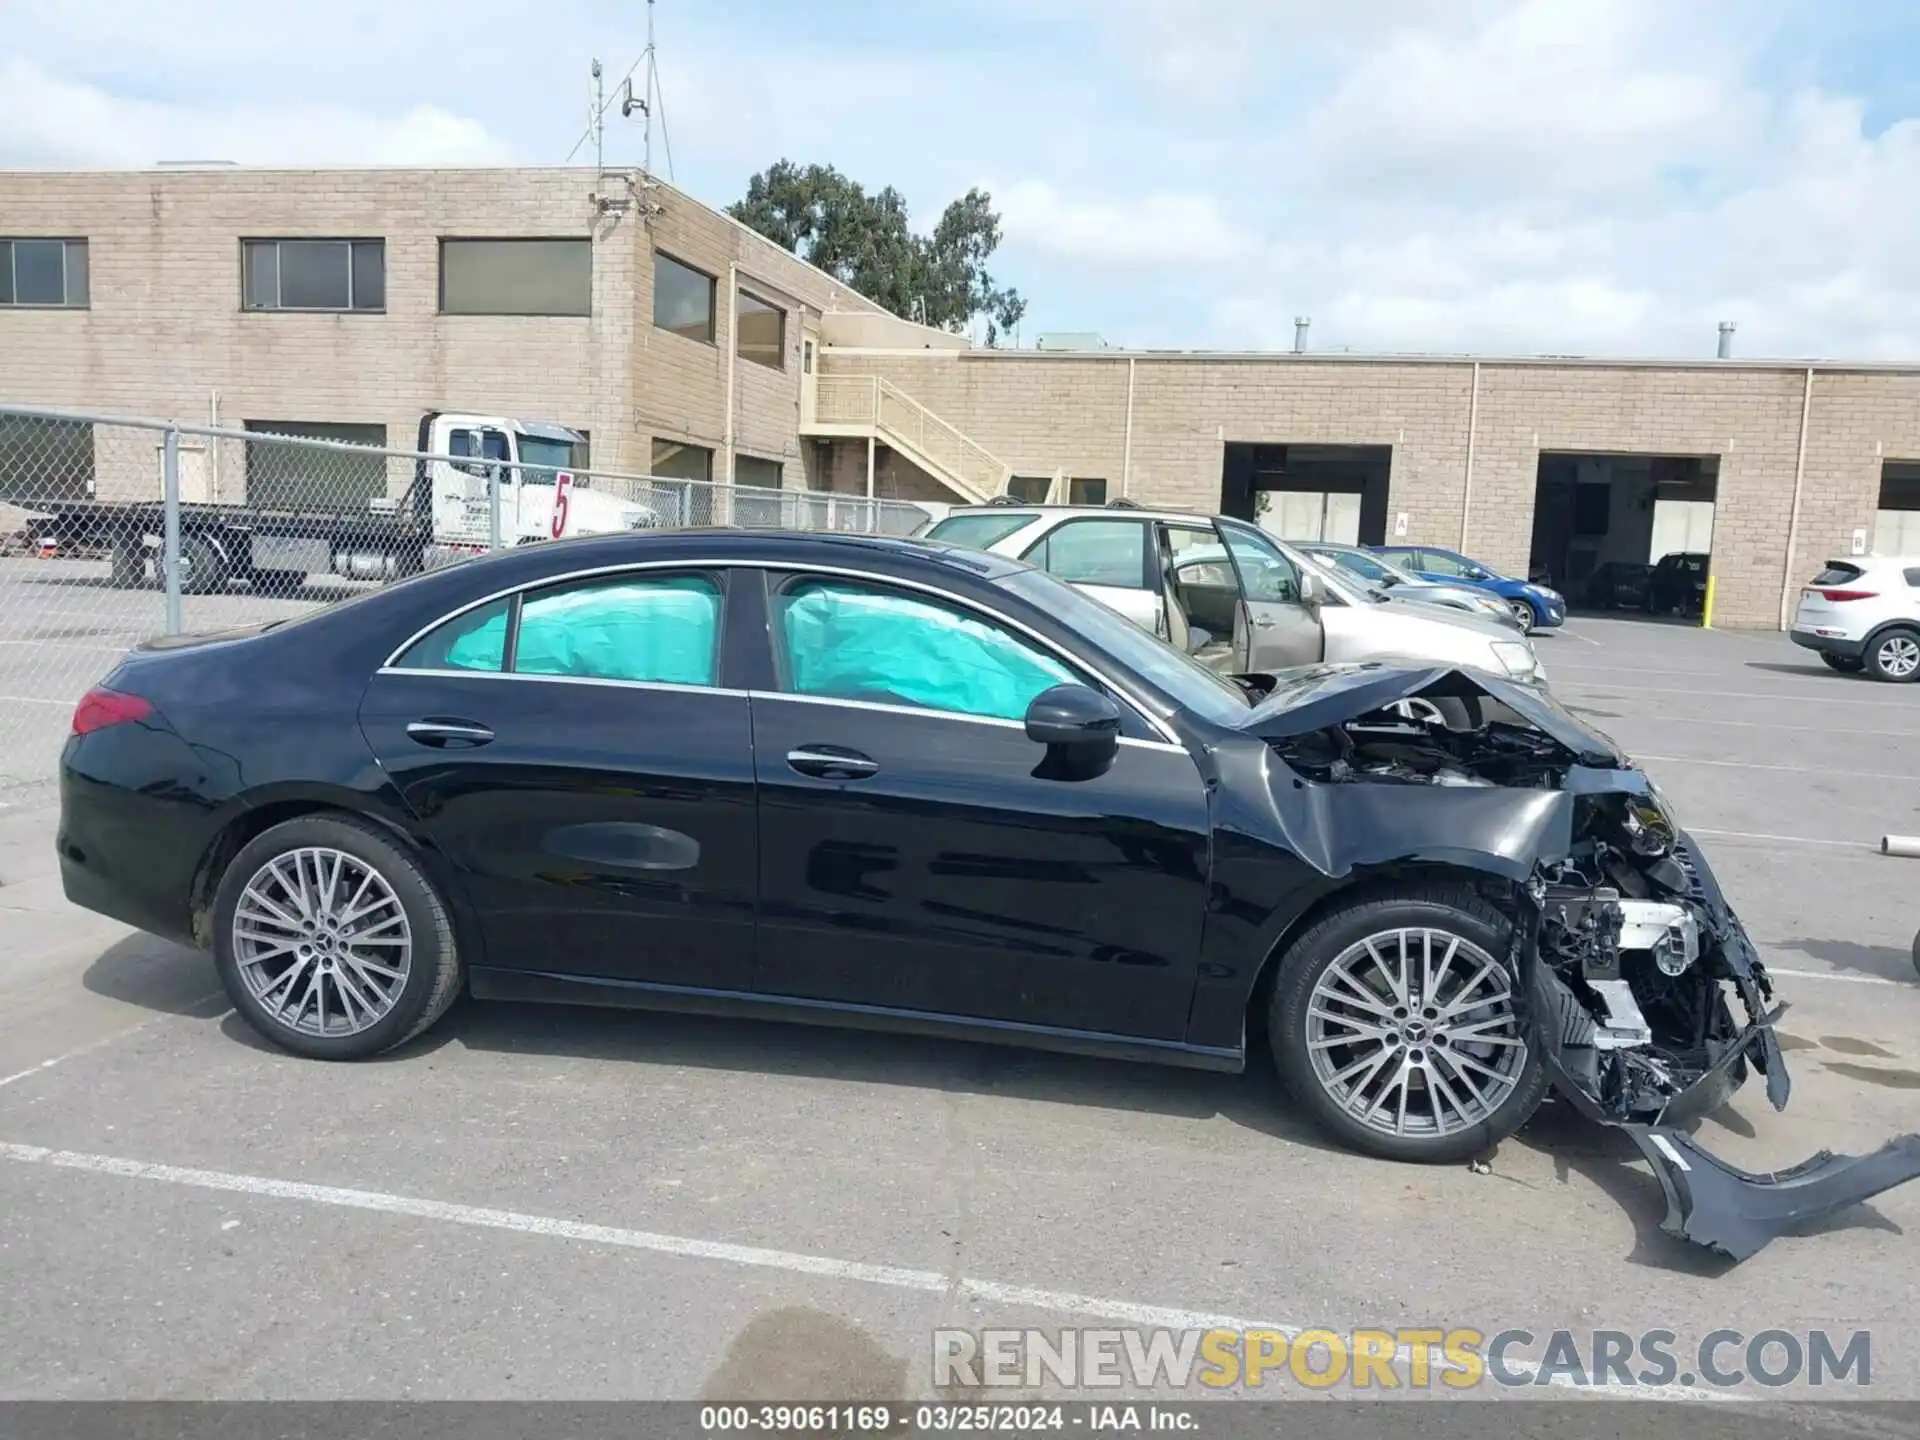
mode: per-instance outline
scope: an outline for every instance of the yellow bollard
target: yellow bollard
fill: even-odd
[[[1715,597],[1717,577],[1710,572],[1707,582],[1703,602],[1703,607],[1701,625],[1703,629],[1711,629]]]

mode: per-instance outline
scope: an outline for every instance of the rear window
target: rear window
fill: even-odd
[[[975,513],[949,516],[933,525],[921,538],[940,541],[969,548],[986,549],[1035,520],[1037,516],[1032,513],[997,512],[990,514]]]
[[[1846,584],[1856,579],[1864,573],[1861,567],[1838,561],[1829,561],[1826,566],[1810,583],[1816,586],[1829,586]]]

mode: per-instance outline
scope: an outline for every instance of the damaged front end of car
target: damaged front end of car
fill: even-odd
[[[1250,727],[1283,759],[1313,811],[1298,850],[1330,875],[1365,866],[1427,862],[1479,869],[1514,926],[1509,965],[1530,1033],[1558,1093],[1591,1120],[1627,1130],[1650,1164],[1668,1198],[1667,1231],[1738,1260],[1792,1229],[1920,1176],[1920,1136],[1904,1136],[1862,1159],[1821,1153],[1787,1171],[1756,1175],[1738,1170],[1702,1151],[1683,1128],[1722,1107],[1756,1069],[1776,1110],[1785,1107],[1791,1088],[1775,1025],[1783,1011],[1763,963],[1705,861],[1655,784],[1613,745],[1536,689],[1463,669],[1330,666],[1284,678]]]

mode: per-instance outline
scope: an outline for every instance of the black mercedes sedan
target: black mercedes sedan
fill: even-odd
[[[1298,1100],[1334,1135],[1381,1156],[1434,1161],[1477,1155],[1525,1121],[1551,1085],[1594,1120],[1631,1127],[1657,1165],[1689,1184],[1680,1124],[1719,1105],[1756,1065],[1777,1105],[1788,1093],[1765,971],[1702,859],[1649,779],[1538,689],[1455,669],[1330,665],[1224,680],[1071,586],[1021,562],[945,545],[849,535],[699,531],[562,540],[429,573],[289,622],[144,645],[80,703],[63,757],[59,853],[67,894],[81,905],[210,950],[235,1007],[261,1034],[302,1055],[345,1060],[385,1051],[432,1026],[458,995],[726,1013],[913,1031],[1238,1070],[1261,1029]]]

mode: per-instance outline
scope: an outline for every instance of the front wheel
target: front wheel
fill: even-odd
[[[1842,674],[1855,674],[1861,672],[1865,665],[1864,659],[1855,657],[1845,657],[1827,652],[1820,652],[1820,659],[1831,669]]]
[[[344,814],[299,816],[269,829],[242,848],[223,874],[214,905],[214,953],[221,980],[238,1011],[261,1035],[285,1049],[314,1058],[359,1060],[410,1040],[438,1020],[457,996],[461,968],[447,907],[429,878],[410,855],[377,828]]]
[[[1509,602],[1509,610],[1524,633],[1529,633],[1534,627],[1536,619],[1532,606],[1524,600],[1515,599]]]
[[[1910,683],[1920,676],[1920,632],[1897,628],[1885,633],[1869,643],[1864,657],[1865,667],[1876,679],[1894,683]]]
[[[1284,1082],[1326,1131],[1354,1148],[1392,1160],[1453,1163],[1483,1153],[1524,1123],[1539,1104],[1549,1082],[1521,1015],[1510,972],[1500,959],[1510,948],[1511,922],[1464,887],[1440,885],[1373,894],[1326,916],[1296,941],[1283,958],[1268,1018],[1272,1049]]]

